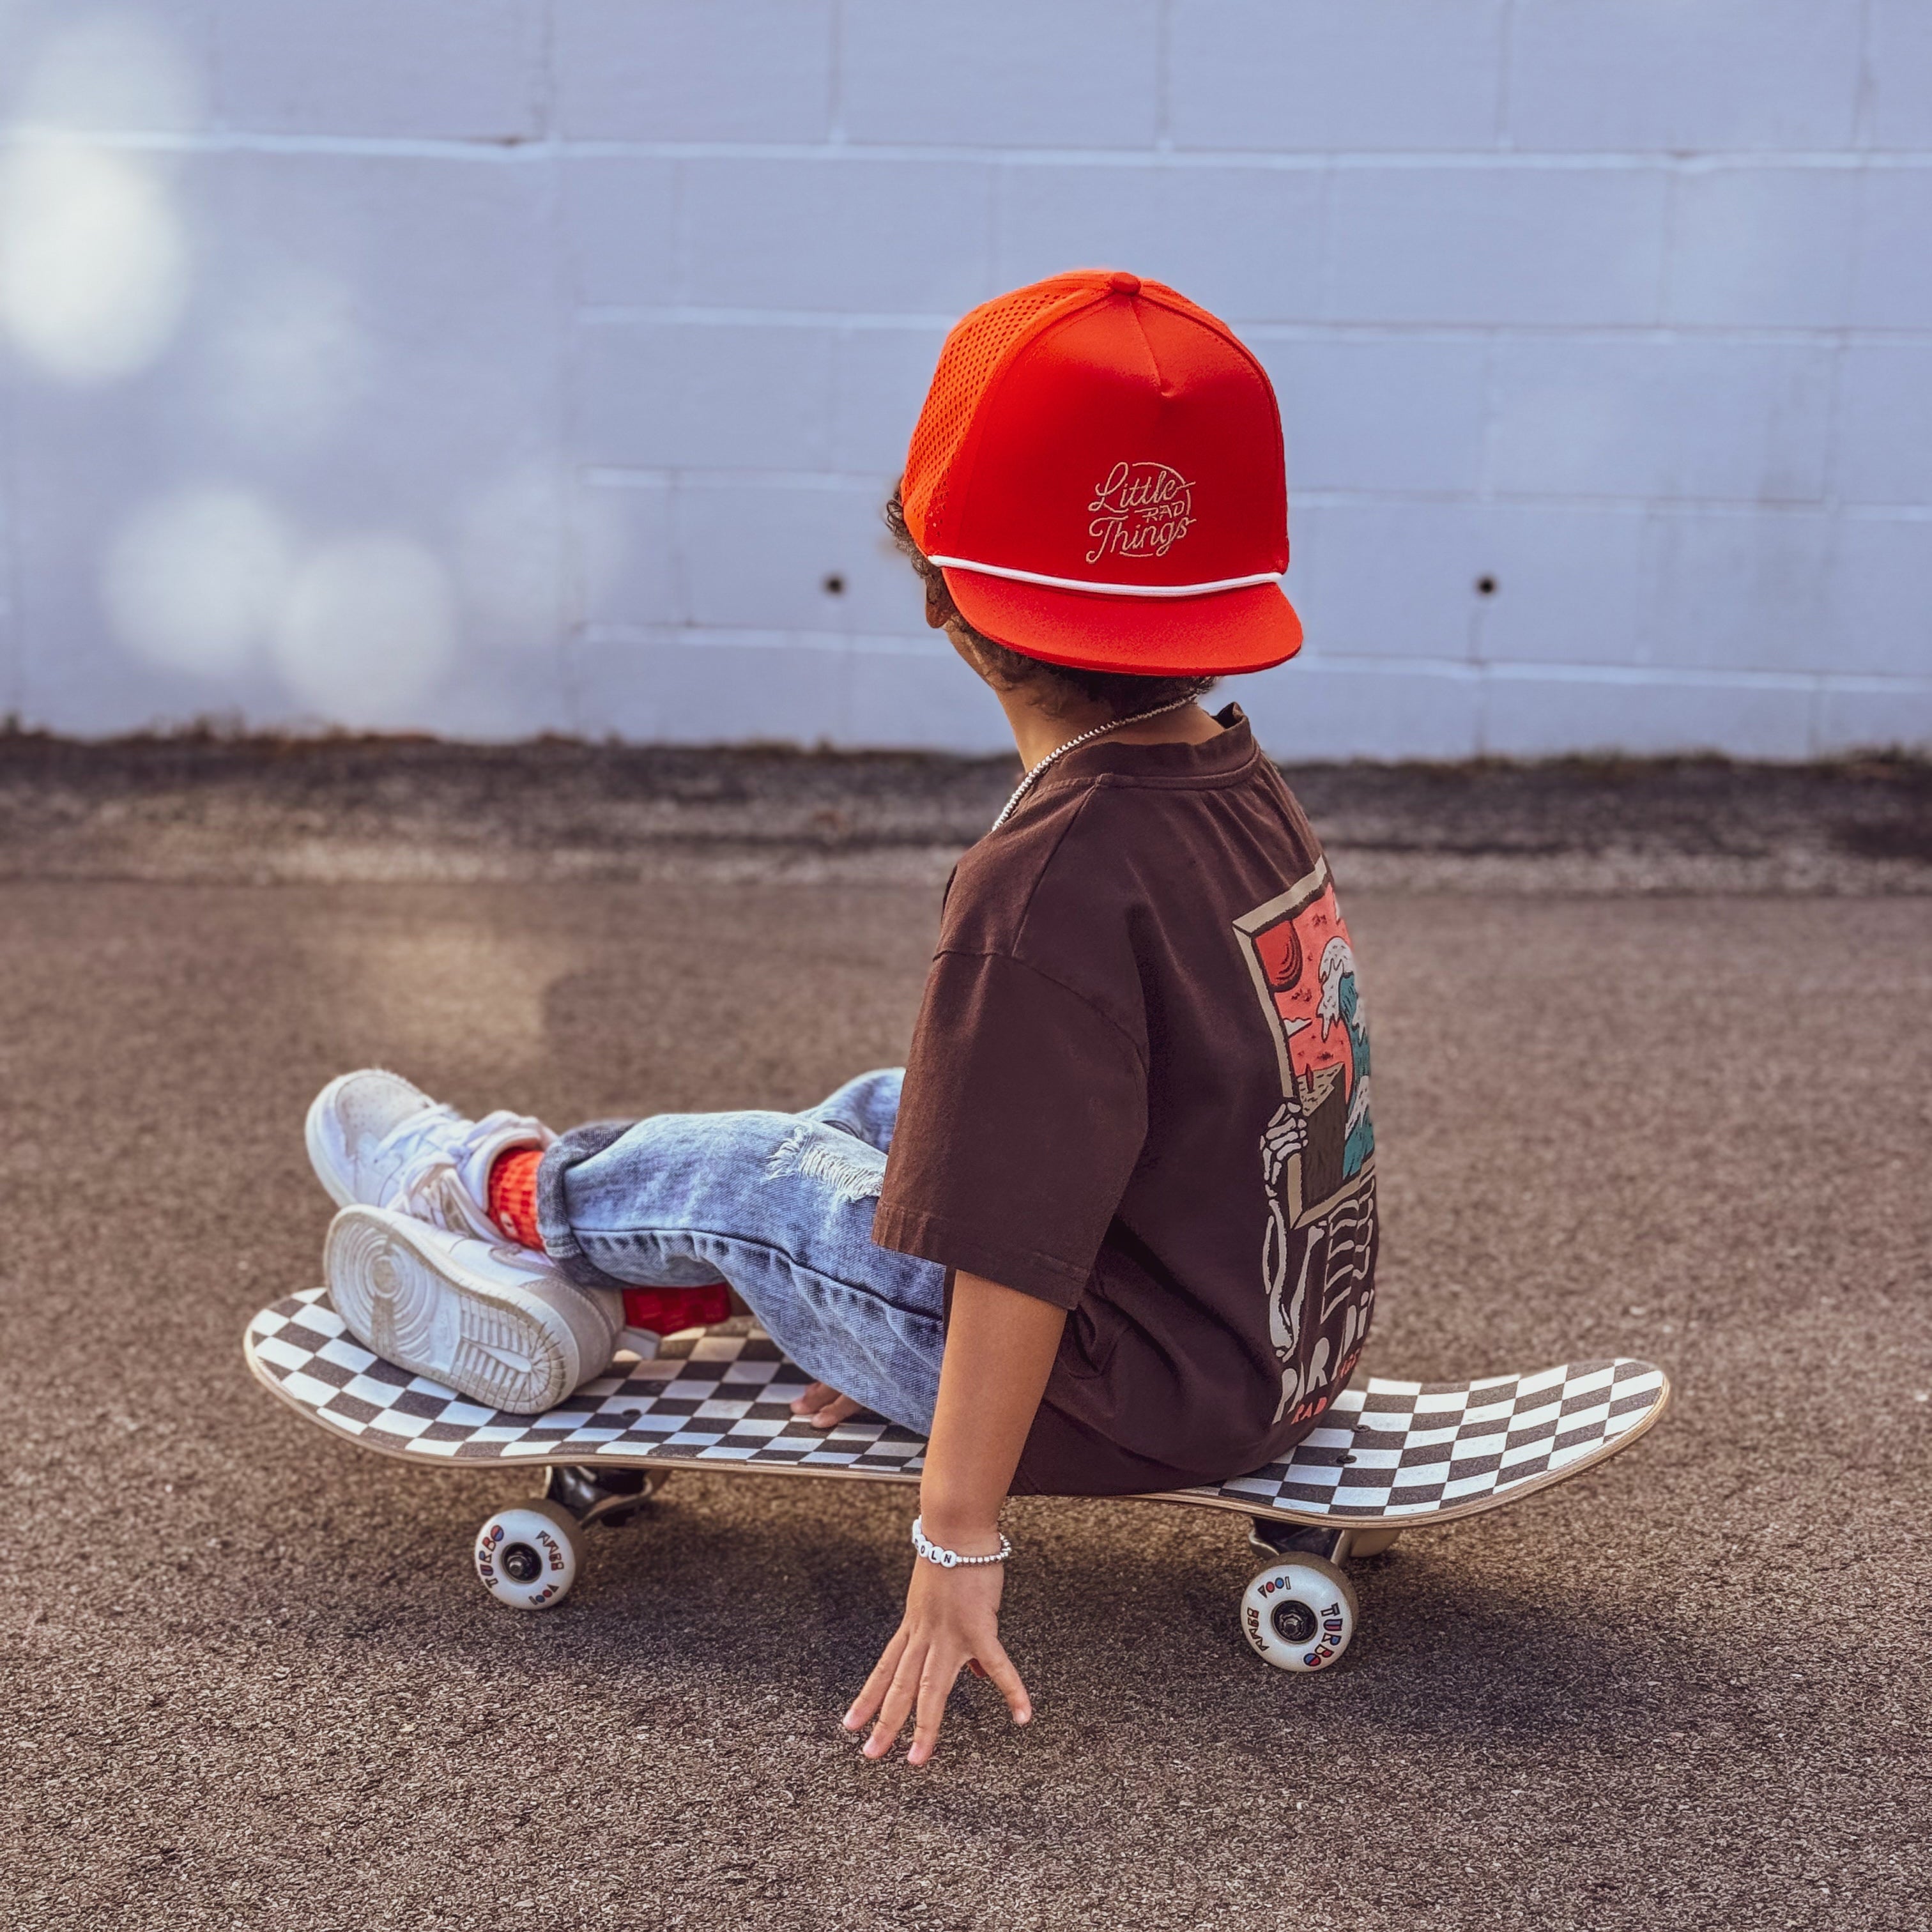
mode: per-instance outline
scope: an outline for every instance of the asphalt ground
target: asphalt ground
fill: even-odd
[[[1932,900],[1866,873],[1867,893],[1564,891],[1558,874],[1475,891],[1455,868],[1376,890],[1338,857],[1374,1030],[1387,1246],[1370,1371],[1450,1378],[1618,1351],[1666,1364],[1677,1400],[1653,1434],[1598,1470],[1486,1518],[1408,1536],[1355,1570],[1364,1624],[1342,1665],[1315,1678],[1271,1672],[1246,1649],[1234,1608],[1252,1564],[1238,1517],[1129,1502],[1021,1502],[1005,1629],[1039,1713],[1016,1732],[984,1686],[962,1691],[931,1766],[862,1762],[836,1720],[892,1626],[909,1561],[902,1491],[678,1474],[639,1525],[594,1534],[586,1575],[553,1612],[506,1613],[472,1580],[468,1539],[517,1478],[412,1468],[323,1436],[248,1380],[238,1342],[255,1307],[314,1280],[328,1209],[303,1156],[302,1110],[328,1075],[382,1061],[468,1108],[512,1103],[563,1124],[621,1112],[805,1102],[904,1050],[937,913],[928,878],[830,875],[797,841],[767,862],[439,884],[427,835],[398,884],[369,883],[328,792],[300,832],[320,883],[266,883],[244,810],[182,877],[148,789],[99,782],[59,827],[16,826],[0,888],[0,1354],[9,1409],[0,1619],[0,1923],[38,1927],[643,1928],[1922,1928],[1928,1924],[1927,1506],[1932,1420]]]

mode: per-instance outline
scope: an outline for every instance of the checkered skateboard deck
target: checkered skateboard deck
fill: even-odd
[[[267,1388],[320,1424],[369,1448],[424,1463],[558,1465],[598,1468],[698,1468],[916,1483],[924,1439],[889,1422],[856,1418],[823,1432],[791,1416],[788,1405],[811,1379],[762,1334],[714,1330],[671,1339],[656,1360],[629,1364],[586,1384],[559,1408],[536,1417],[490,1410],[392,1366],[354,1342],[320,1288],[292,1295],[256,1314],[244,1338],[248,1365]],[[1642,1360],[1606,1358],[1445,1385],[1375,1378],[1347,1390],[1288,1458],[1220,1485],[1165,1492],[1162,1498],[1312,1528],[1418,1526],[1477,1514],[1564,1479],[1627,1447],[1661,1416],[1670,1394],[1664,1371]]]

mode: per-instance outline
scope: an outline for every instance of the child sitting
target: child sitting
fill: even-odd
[[[627,1322],[638,1328],[722,1314],[726,1284],[816,1383],[794,1407],[820,1427],[866,1408],[929,1436],[905,1615],[845,1720],[881,1756],[914,1714],[914,1762],[928,1758],[960,1667],[992,1676],[1020,1722],[1031,1706],[998,1634],[1008,1493],[1108,1495],[1220,1482],[1286,1455],[1348,1380],[1372,1316],[1376,1235],[1369,1052],[1352,950],[1317,840],[1236,706],[1210,714],[1196,701],[1220,677],[1280,664],[1298,649],[1301,629],[1276,580],[1288,560],[1282,433],[1268,377],[1227,327],[1168,288],[1124,274],[1083,271],[1018,290],[974,311],[950,335],[886,519],[924,584],[926,616],[1003,705],[1027,776],[954,872],[907,1068],[864,1074],[806,1112],[674,1115],[551,1132],[508,1113],[467,1122],[392,1074],[365,1070],[332,1082],[310,1110],[308,1144],[340,1214],[326,1256],[335,1305],[358,1338],[399,1364],[498,1407],[538,1410],[605,1366]]]

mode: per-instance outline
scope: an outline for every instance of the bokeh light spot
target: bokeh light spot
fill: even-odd
[[[119,639],[138,656],[163,667],[211,676],[238,670],[267,640],[287,593],[293,546],[282,520],[255,496],[232,488],[204,487],[179,491],[142,507],[118,532],[107,554],[102,587],[111,625]]]
[[[91,149],[65,141],[43,141],[20,147],[0,160],[0,322],[21,352],[41,370],[75,383],[98,383],[128,375],[150,364],[172,338],[185,306],[190,278],[185,236],[167,190],[154,170],[134,158]]]
[[[275,657],[291,688],[325,716],[351,725],[376,726],[412,722],[412,707],[430,692],[454,659],[456,644],[455,598],[447,572],[426,547],[398,536],[371,535],[344,540],[323,548],[303,564],[290,588],[275,634]]]

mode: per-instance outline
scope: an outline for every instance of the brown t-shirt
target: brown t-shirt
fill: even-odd
[[[1063,1342],[1014,1484],[1019,1492],[1110,1495],[1225,1479],[1278,1458],[1310,1429],[1354,1369],[1372,1310],[1376,1223],[1367,1044],[1352,949],[1318,843],[1294,798],[1233,706],[1218,736],[1198,746],[1094,742],[1052,766],[1006,824],[965,854],[950,883],[873,1233],[878,1244],[978,1274],[1070,1310]]]

